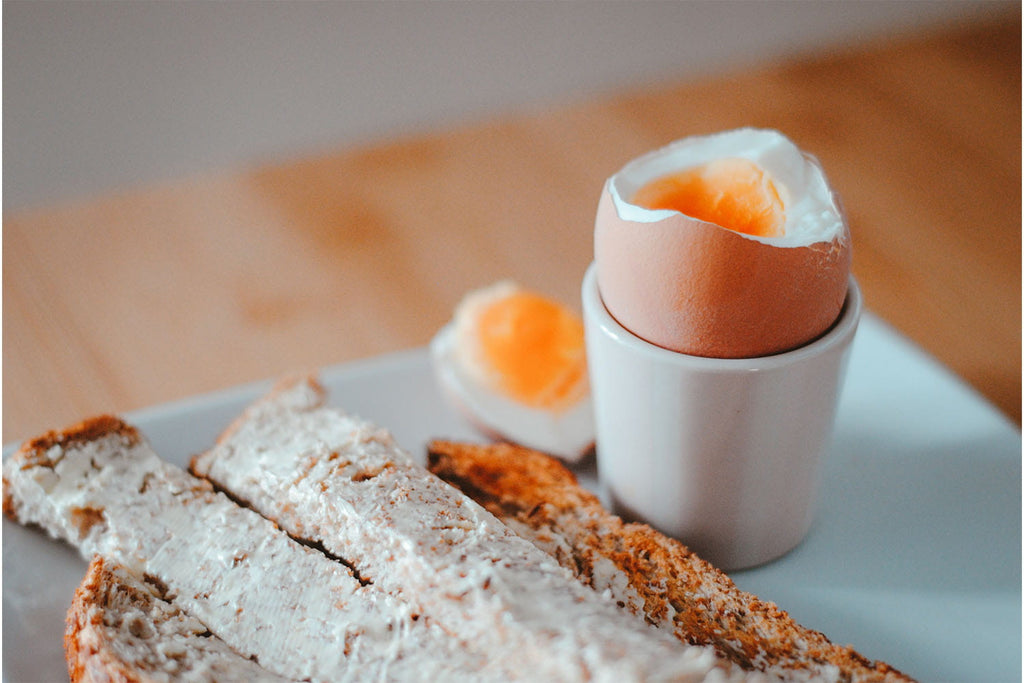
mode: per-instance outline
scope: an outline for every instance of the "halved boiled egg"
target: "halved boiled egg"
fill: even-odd
[[[568,461],[578,461],[594,444],[594,426],[585,354],[583,324],[578,315],[557,302],[507,281],[467,294],[456,309],[453,321],[443,328],[430,344],[436,377],[446,396],[479,428],[491,436],[546,452]]]
[[[656,345],[690,355],[724,358],[753,357],[783,352],[808,343],[829,329],[838,317],[845,299],[851,262],[850,238],[847,222],[819,164],[780,133],[771,130],[741,129],[717,134],[683,139],[631,161],[605,183],[595,224],[595,257],[599,290],[605,306],[617,321],[636,335]]]

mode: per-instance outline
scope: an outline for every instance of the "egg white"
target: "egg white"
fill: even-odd
[[[466,362],[467,356],[458,343],[455,325],[450,323],[440,330],[430,344],[431,359],[437,382],[448,401],[478,429],[489,437],[511,442],[549,454],[571,463],[580,461],[593,446],[595,429],[592,404],[588,391],[573,405],[560,409],[547,409],[531,407],[514,400],[488,385]]]
[[[785,217],[782,235],[768,237],[743,234],[744,237],[781,247],[800,246],[833,240],[844,231],[844,218],[823,171],[815,159],[803,152],[784,135],[772,130],[742,128],[710,135],[685,138],[636,158],[608,180],[608,188],[620,217],[624,220],[640,223],[652,223],[678,212],[667,209],[651,209],[632,204],[629,200],[642,186],[659,177],[726,158],[742,158],[753,162],[766,172],[775,185],[783,204]]]

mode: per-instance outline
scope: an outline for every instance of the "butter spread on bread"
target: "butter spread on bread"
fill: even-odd
[[[76,592],[68,611],[65,642],[70,680],[74,683],[284,683],[292,680],[267,671],[254,661],[238,654],[197,619],[186,612],[162,591],[161,583],[96,555]]]
[[[523,537],[528,538],[597,591],[606,593],[622,605],[687,642],[711,646],[724,657],[749,670],[763,671],[787,680],[874,682],[896,683],[912,680],[886,664],[869,660],[850,648],[836,645],[819,632],[802,627],[777,606],[738,589],[724,573],[695,555],[683,544],[643,524],[627,523],[604,509],[598,497],[580,486],[572,472],[551,456],[509,444],[475,444],[438,440],[428,443],[428,468],[488,509]]]
[[[283,383],[269,395],[250,406],[209,451],[194,458],[191,470],[259,511],[294,536],[306,538],[352,564],[360,575],[387,593],[401,599],[470,648],[487,652],[492,663],[533,680],[623,681],[638,680],[736,680],[752,676],[715,655],[713,648],[686,644],[655,628],[579,582],[545,553],[511,531],[486,510],[415,463],[384,429],[325,405],[323,389],[311,378]]]
[[[101,417],[29,442],[3,463],[4,512],[23,524],[33,524],[76,547],[87,560],[98,554],[158,581],[175,601],[241,655],[256,660],[264,669],[289,678],[312,681],[441,679],[445,676],[504,681],[504,676],[490,675],[486,659],[463,651],[456,641],[403,604],[360,580],[347,566],[288,537],[272,523],[212,489],[211,485],[160,459],[137,430],[113,417]]]

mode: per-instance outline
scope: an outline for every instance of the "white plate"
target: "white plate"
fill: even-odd
[[[782,606],[799,622],[924,681],[1019,681],[1021,672],[1021,436],[1019,430],[969,388],[870,315],[865,317],[856,339],[825,478],[819,516],[807,540],[789,555],[767,566],[734,574],[736,584]],[[10,682],[67,680],[61,640],[64,613],[86,566],[71,550],[4,519],[3,528],[3,679]],[[479,439],[469,426],[446,408],[435,388],[426,349],[326,369],[320,377],[330,391],[331,403],[388,427],[403,446],[419,456],[429,438]],[[167,460],[184,466],[189,456],[204,449],[241,409],[271,386],[267,381],[127,415]],[[580,477],[591,486],[593,473],[585,464]]]

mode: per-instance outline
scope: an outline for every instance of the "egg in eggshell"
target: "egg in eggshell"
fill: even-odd
[[[851,260],[850,236],[847,222],[819,164],[779,132],[747,128],[711,135],[686,138],[633,160],[606,181],[599,203],[594,238],[598,287],[605,307],[620,324],[650,343],[685,354],[719,358],[747,358],[779,353],[804,345],[827,331],[838,318],[846,296]]]

